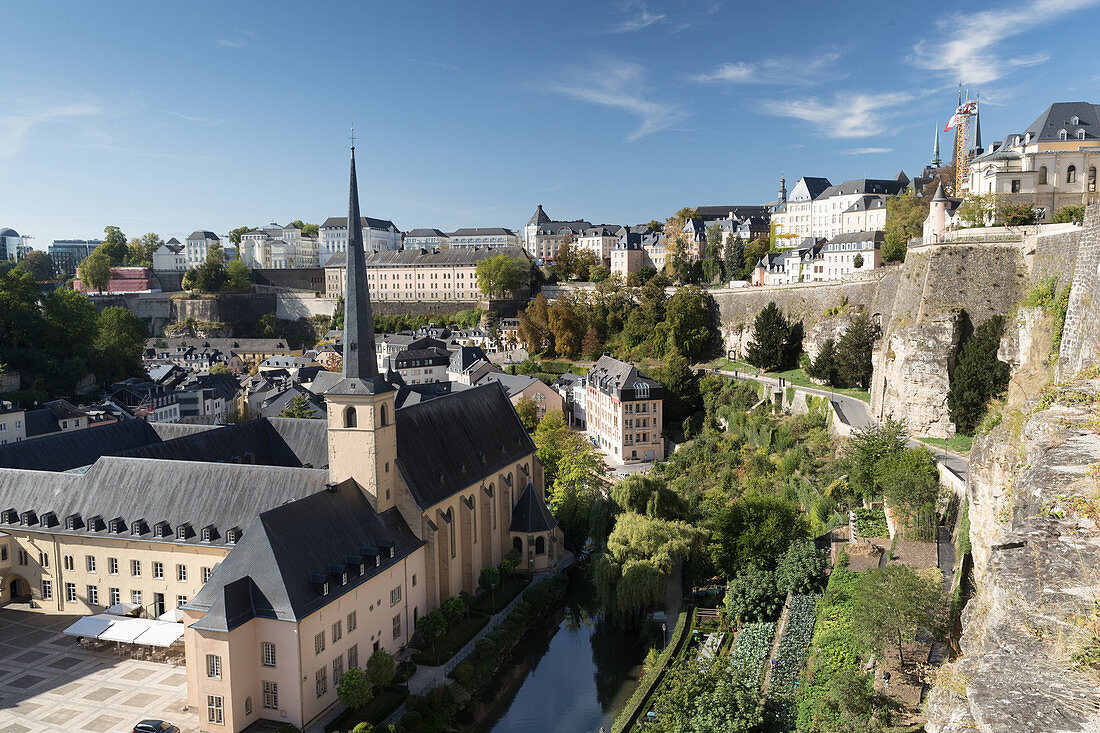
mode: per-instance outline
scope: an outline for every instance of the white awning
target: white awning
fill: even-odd
[[[96,638],[110,627],[114,620],[101,615],[95,616],[86,616],[79,618],[71,625],[62,632],[64,634],[83,637]]]
[[[142,607],[138,604],[123,602],[110,606],[107,610],[107,614],[117,616],[126,616],[135,610]]]
[[[152,626],[135,639],[133,643],[165,647],[169,646],[183,635],[184,631],[183,624],[172,622],[165,622],[151,621]]]
[[[99,640],[133,643],[143,632],[147,631],[154,622],[148,620],[119,617],[109,628],[98,636]]]
[[[173,608],[158,616],[155,620],[170,622],[181,622],[183,619],[182,611],[178,608]]]

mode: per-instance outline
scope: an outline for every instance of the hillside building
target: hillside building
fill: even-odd
[[[663,420],[663,387],[659,382],[643,375],[632,365],[604,354],[584,376],[587,392],[584,402],[587,435],[604,451],[617,461],[624,463],[664,459]]]
[[[401,249],[402,235],[392,221],[361,216],[361,225],[364,236],[364,245],[367,252],[395,251]],[[319,243],[318,262],[319,266],[325,266],[336,253],[346,253],[348,245],[348,221],[346,217],[330,217],[319,227]]]

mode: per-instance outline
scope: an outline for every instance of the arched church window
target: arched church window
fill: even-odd
[[[384,404],[380,406],[380,411],[379,413],[380,417],[380,426],[384,426],[387,425],[387,406]]]
[[[1048,175],[1046,166],[1041,166],[1038,171],[1038,184],[1043,185],[1047,184]]]
[[[452,559],[456,557],[456,531],[454,514],[453,509],[448,509],[447,514],[450,531],[450,553]]]
[[[1067,184],[1076,182],[1076,170],[1075,166],[1071,165],[1067,167],[1066,178],[1066,182]]]
[[[535,546],[535,554],[540,555],[545,554],[545,540],[543,536],[536,537]]]
[[[523,550],[523,546],[522,539],[516,536],[513,540],[512,545],[514,550],[522,554]]]
[[[352,406],[348,406],[344,412],[344,428],[353,428],[357,427],[357,418],[355,408]]]

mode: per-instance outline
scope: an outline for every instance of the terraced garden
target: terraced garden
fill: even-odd
[[[767,694],[767,703],[773,709],[778,720],[788,723],[792,721],[803,667],[811,644],[815,621],[815,612],[819,597],[812,595],[795,595],[791,599],[787,620],[775,657],[776,664],[771,674]]]
[[[755,679],[758,683],[762,680],[764,669],[764,664],[768,657],[775,632],[776,623],[772,622],[760,622],[746,625],[738,632],[730,654],[730,662],[732,667],[740,673],[751,679]]]

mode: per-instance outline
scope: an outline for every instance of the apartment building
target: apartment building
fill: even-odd
[[[437,248],[444,249],[449,246],[449,242],[448,235],[439,229],[431,228],[418,228],[405,233],[403,238],[404,248],[415,249],[424,248],[429,249],[433,249]]]
[[[484,259],[502,254],[525,259],[523,251],[515,248],[490,249],[486,248],[460,249],[453,248],[444,250],[407,250],[370,253],[366,258],[365,266],[372,298],[381,301],[411,302],[434,301],[476,301],[482,297],[477,281],[477,264]],[[332,298],[341,293],[346,284],[346,258],[343,253],[336,253],[326,265],[326,291]]]
[[[401,249],[402,235],[392,221],[361,216],[360,220],[364,239],[365,252],[374,252],[395,251]],[[348,244],[348,217],[329,217],[319,228],[319,239],[318,262],[319,266],[326,266],[331,258],[338,253],[346,253]]]
[[[55,271],[59,276],[68,277],[74,276],[80,263],[88,256],[101,244],[101,240],[74,240],[53,240],[47,249],[54,266]]]
[[[604,451],[617,461],[624,463],[664,459],[663,422],[663,387],[659,382],[641,374],[633,364],[603,355],[584,376],[587,389],[585,401],[586,425],[587,434]]]
[[[467,249],[482,248],[496,249],[507,248],[517,248],[521,246],[521,238],[509,229],[498,227],[492,228],[461,228],[447,235],[447,245],[452,248],[463,248]]]
[[[252,269],[280,269],[317,267],[319,262],[319,240],[317,235],[305,235],[300,228],[290,223],[283,227],[273,221],[264,227],[249,231],[241,235],[240,250],[241,259]]]
[[[221,239],[215,234],[208,230],[197,230],[185,239],[183,253],[187,270],[197,267],[205,262],[209,250],[212,245],[221,243]]]

